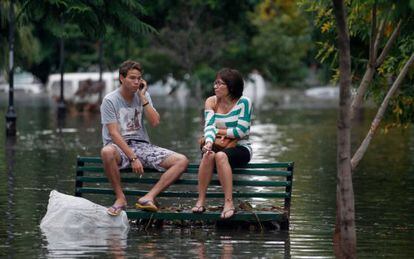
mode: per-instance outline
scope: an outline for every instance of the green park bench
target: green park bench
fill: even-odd
[[[198,196],[197,183],[198,164],[190,164],[181,178],[157,196],[167,200],[171,207],[160,207],[159,211],[155,213],[129,208],[125,211],[129,219],[144,220],[187,220],[198,221],[227,222],[231,221],[258,224],[262,227],[262,223],[276,224],[282,229],[289,229],[289,222],[294,162],[283,162],[281,163],[249,163],[245,168],[237,168],[233,170],[233,197],[237,212],[234,216],[227,220],[220,220],[221,208],[216,206],[207,206],[207,211],[201,214],[191,212],[191,208],[194,204]],[[114,193],[105,175],[101,158],[97,157],[77,157],[75,195],[80,197],[84,194],[113,195]],[[143,196],[158,180],[161,173],[151,169],[145,169],[144,177],[140,178],[129,169],[120,170],[125,196]],[[216,173],[211,182],[207,193],[208,205],[222,204],[224,197]],[[262,205],[250,206],[257,202]]]

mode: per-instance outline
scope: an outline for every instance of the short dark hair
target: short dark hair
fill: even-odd
[[[143,72],[141,66],[139,62],[134,61],[130,60],[126,60],[120,65],[119,70],[119,81],[121,85],[122,83],[120,79],[121,75],[124,77],[126,77],[128,73],[128,71],[135,69],[142,73]]]
[[[216,78],[218,78],[222,79],[227,86],[229,91],[229,94],[232,99],[237,99],[241,97],[243,93],[244,87],[244,82],[241,74],[238,70],[229,68],[224,68],[217,72]]]

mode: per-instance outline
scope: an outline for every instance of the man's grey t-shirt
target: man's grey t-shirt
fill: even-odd
[[[120,87],[112,92],[106,95],[102,102],[100,109],[101,113],[102,133],[103,145],[113,142],[109,134],[106,124],[117,123],[120,134],[126,141],[131,139],[149,142],[149,137],[143,123],[143,114],[144,110],[140,99],[137,94],[135,94],[132,102],[128,103],[122,96],[120,92]],[[145,95],[150,105],[153,106],[151,98],[147,91]]]

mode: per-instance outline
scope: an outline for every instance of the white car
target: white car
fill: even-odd
[[[41,93],[43,90],[42,84],[39,79],[32,75],[31,73],[22,71],[24,72],[18,72],[14,74],[14,80],[13,85],[14,91],[21,91],[26,93],[37,94]],[[8,92],[10,87],[9,84],[5,79],[1,77],[0,80],[0,91]]]
[[[81,73],[65,73],[63,76],[63,88],[64,100],[75,104],[78,103],[87,103],[92,104],[96,103],[108,93],[116,89],[119,85],[118,77],[119,78],[118,72],[106,72],[102,73],[102,80],[104,83],[104,87],[102,87],[97,83],[99,79],[99,72],[83,72]],[[60,99],[61,85],[60,87],[61,79],[61,74],[50,74],[46,85],[46,89],[48,93],[53,99],[58,100]]]

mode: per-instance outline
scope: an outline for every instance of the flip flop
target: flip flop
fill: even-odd
[[[206,210],[205,206],[194,206],[192,209],[192,213],[196,213],[200,214],[205,212]]]
[[[154,201],[150,200],[146,200],[142,201],[137,200],[136,204],[135,205],[136,208],[139,209],[146,211],[156,212],[158,211],[158,207],[155,205]]]
[[[236,211],[234,207],[232,208],[231,208],[225,211],[222,211],[220,218],[221,216],[221,219],[228,219],[232,217],[236,214]],[[233,212],[233,214],[229,215],[231,216],[226,217],[227,213],[230,213],[228,212]]]
[[[114,205],[110,207],[107,210],[107,214],[109,214],[111,216],[116,216],[120,215],[121,212],[126,209],[126,205],[117,205],[119,206]],[[111,210],[112,208],[112,212]]]

